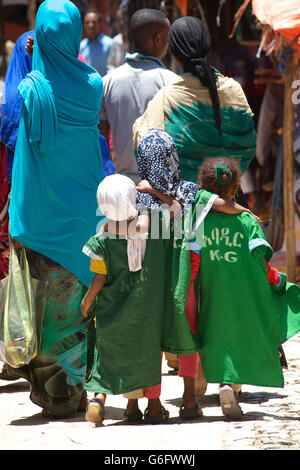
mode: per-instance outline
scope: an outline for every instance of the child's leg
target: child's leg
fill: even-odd
[[[148,406],[145,411],[145,422],[149,424],[157,424],[161,422],[168,417],[168,412],[163,408],[160,400],[161,388],[161,384],[159,384],[154,386],[143,389],[145,398],[148,398]],[[141,424],[142,422],[143,415],[138,406],[138,399],[128,399],[127,406],[124,416],[125,420],[128,424]],[[154,421],[156,422],[151,422],[151,420]]]
[[[161,413],[161,407],[162,407],[160,399],[161,389],[161,384],[158,384],[158,385],[144,389],[144,397],[148,399],[148,406],[147,411],[149,415],[149,416],[153,416],[158,415]]]
[[[103,404],[105,404],[106,398],[106,394],[99,393],[95,393],[94,396],[94,398],[100,399],[101,400]]]
[[[126,410],[124,413],[124,419],[127,424],[131,424],[135,425],[137,424],[141,424],[143,420],[143,415],[138,406],[138,399],[128,399]]]
[[[179,376],[184,378],[184,385],[183,404],[186,409],[190,408],[192,409],[196,407],[196,395],[195,391],[196,385],[196,380],[198,376],[198,372],[202,372],[200,357],[198,353],[190,355],[184,356],[180,354],[179,359],[180,365],[178,373]],[[195,336],[197,332],[197,307],[194,289],[194,281],[198,272],[200,264],[200,256],[192,251],[190,253],[192,275],[187,298],[185,312],[189,325],[190,329]],[[201,384],[207,385],[203,373],[200,378]],[[206,385],[205,388],[203,395],[206,390]]]
[[[144,391],[144,397],[148,399],[148,406],[147,411],[149,415],[149,416],[153,416],[158,415],[161,413],[162,407],[160,400],[161,390],[161,383],[154,386],[145,388]],[[163,354],[161,351],[161,361],[162,363]]]
[[[172,353],[166,352],[165,353],[165,358],[167,362],[168,367],[169,367],[175,370],[178,370],[179,366],[179,363],[177,355]]]
[[[155,414],[159,414],[161,410],[160,398],[161,388],[161,384],[158,384],[158,385],[150,387],[143,389],[145,399],[146,398],[148,398],[148,406],[149,414],[153,415]],[[128,399],[126,411],[127,415],[135,413],[139,410],[138,403],[138,399]]]
[[[195,380],[197,376],[198,372],[198,368],[199,354],[197,353],[190,355],[179,355],[179,361],[180,365],[179,367],[178,376],[183,377],[184,383],[183,404],[185,408],[191,408],[191,409],[196,407],[195,384]]]
[[[156,386],[148,387],[143,389],[143,394],[145,398],[148,398],[148,402],[147,413],[150,416],[156,416],[161,414],[162,410],[162,406],[160,400],[161,388],[161,384],[154,385]],[[129,398],[127,404],[125,415],[125,421],[129,424],[139,424],[142,420],[142,414],[138,406],[138,399],[134,398],[134,399]],[[161,362],[162,360],[163,354],[161,351]],[[139,389],[136,396],[140,396],[138,394],[140,391]]]
[[[198,369],[197,365],[199,360],[199,354],[194,354],[189,356],[179,356],[180,362],[180,372],[182,375],[184,383],[184,392],[182,398],[182,403],[179,414],[180,418],[188,420],[197,419],[203,415],[201,408],[196,401],[195,386],[195,382],[197,374]]]
[[[178,377],[183,377],[187,376],[191,378],[196,378],[198,373],[198,363],[200,359],[199,355],[200,354],[196,353],[195,354],[187,355],[178,355],[180,364],[178,372]]]
[[[197,376],[195,380],[195,391],[196,397],[199,397],[205,395],[207,388],[207,381],[206,381],[200,357],[199,356],[198,367],[198,372]]]
[[[169,416],[169,412],[163,407],[160,400],[161,388],[161,384],[144,389],[144,394],[145,398],[148,398],[148,406],[145,411],[144,416],[144,424],[160,424],[167,420]]]
[[[196,379],[198,375],[198,364],[200,360],[199,354],[197,353],[190,355],[178,355],[180,365],[179,367],[178,376],[183,377],[184,385],[184,391],[182,399],[183,401],[180,411],[180,417],[184,419],[196,419],[202,416],[202,411],[196,401],[196,392],[195,394]],[[194,290],[194,280],[198,271],[200,263],[200,257],[191,251],[191,256],[192,278],[190,283],[185,312],[190,329],[194,335],[197,331],[197,308]]]
[[[178,355],[180,365],[179,366],[178,376],[183,377],[184,381],[184,385],[183,404],[185,408],[190,408],[192,409],[196,407],[195,386],[196,380],[195,380],[198,374],[198,363],[200,359],[199,354],[197,353],[190,355]],[[185,312],[190,329],[194,335],[197,331],[197,309],[194,290],[194,280],[198,271],[200,263],[200,256],[192,252],[191,253],[191,262],[192,276],[189,288]]]

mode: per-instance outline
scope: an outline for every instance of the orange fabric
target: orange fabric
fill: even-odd
[[[90,267],[90,271],[91,271],[98,274],[102,274],[106,275],[107,274],[107,270],[106,265],[104,260],[99,260],[91,259]]]
[[[252,10],[254,15],[256,16],[260,23],[269,25],[273,29],[274,33],[281,33],[290,46],[292,42],[300,33],[300,4],[299,0],[252,0]],[[300,53],[300,36],[293,47]]]
[[[180,8],[181,11],[184,16],[187,16],[188,10],[188,0],[175,0],[176,2],[177,7]]]

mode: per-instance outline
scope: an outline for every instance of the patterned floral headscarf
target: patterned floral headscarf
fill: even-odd
[[[137,149],[137,162],[139,171],[141,178],[146,180],[156,189],[166,195],[173,196],[181,205],[191,204],[194,200],[197,192],[201,187],[194,183],[181,180],[179,161],[177,149],[174,141],[170,135],[161,129],[150,129],[141,140]],[[158,209],[162,203],[156,197],[148,193],[144,193],[138,192],[138,203],[150,209]]]

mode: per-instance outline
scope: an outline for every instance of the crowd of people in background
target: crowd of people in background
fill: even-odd
[[[299,286],[288,284],[285,276],[270,265],[273,250],[262,229],[259,211],[266,201],[256,190],[255,158],[262,167],[277,156],[280,144],[266,145],[257,129],[265,132],[265,115],[258,113],[241,50],[224,60],[226,73],[218,71],[207,60],[212,45],[204,21],[194,16],[182,16],[171,22],[159,2],[122,2],[116,12],[115,34],[110,36],[101,12],[87,9],[82,16],[75,3],[68,0],[45,0],[39,4],[34,30],[22,34],[14,47],[6,74],[1,106],[0,241],[0,267],[2,280],[9,275],[10,249],[27,258],[31,277],[46,284],[40,348],[30,363],[16,368],[5,362],[0,379],[26,378],[31,384],[30,398],[47,418],[60,419],[85,411],[87,420],[100,425],[104,420],[107,395],[123,394],[128,401],[123,417],[127,424],[158,424],[166,422],[169,416],[161,401],[161,367],[164,355],[178,365],[178,376],[183,379],[184,390],[179,415],[182,420],[200,419],[203,414],[198,402],[199,381],[219,384],[222,411],[226,417],[236,419],[242,416],[238,395],[242,384],[275,387],[284,387],[282,344],[300,330]],[[148,405],[143,414],[139,407],[139,398],[148,398]],[[188,235],[181,224],[187,221],[193,232]],[[273,92],[268,88],[264,101]],[[266,176],[274,181],[274,171]],[[95,396],[88,401],[87,391]]]

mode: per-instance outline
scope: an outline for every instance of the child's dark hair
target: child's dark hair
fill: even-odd
[[[217,194],[221,196],[228,195],[232,187],[240,183],[241,175],[241,171],[239,163],[235,158],[217,157],[215,158],[209,158],[205,159],[199,171],[199,181],[201,188]]]

